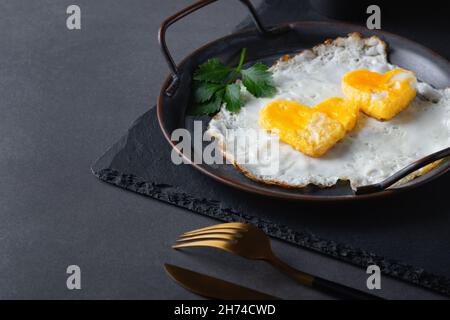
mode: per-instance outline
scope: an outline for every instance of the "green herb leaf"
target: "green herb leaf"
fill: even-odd
[[[215,93],[212,99],[207,102],[203,103],[198,103],[192,106],[189,110],[189,114],[192,115],[208,115],[216,113],[220,110],[222,104],[224,92],[226,90],[222,89]]]
[[[242,70],[246,53],[246,48],[243,48],[240,54],[238,65],[234,68],[226,66],[216,58],[211,59],[200,65],[194,73],[193,77],[194,81],[193,90],[194,104],[189,110],[189,114],[196,115],[213,114],[219,111],[224,102],[227,109],[232,112],[238,112],[244,104],[241,94],[241,87],[240,83],[235,83],[236,79],[242,78],[242,82],[249,92],[256,97],[270,97],[276,93],[271,73],[266,65],[258,63],[245,70]]]
[[[256,63],[251,67],[247,69],[241,71],[242,77],[242,81],[245,86],[250,93],[256,97],[271,97],[276,93],[276,89],[273,82],[272,75],[267,66],[261,63]]]
[[[228,84],[226,87],[224,96],[224,100],[226,103],[226,109],[232,112],[236,112],[240,110],[243,104],[241,97],[240,91],[241,89],[240,85],[235,83],[236,84]]]
[[[194,85],[194,98],[195,102],[200,103],[204,103],[211,99],[216,92],[220,89],[224,89],[224,85],[220,84],[211,83],[205,82],[200,82]]]
[[[220,62],[217,58],[213,58],[202,64],[198,68],[194,73],[194,80],[201,81],[216,83],[223,83],[228,77],[232,70],[232,69],[226,66]]]

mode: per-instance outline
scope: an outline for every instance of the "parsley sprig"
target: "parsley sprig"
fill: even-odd
[[[218,58],[213,58],[202,64],[196,70],[193,76],[194,82],[193,91],[194,103],[190,110],[191,115],[198,115],[213,114],[218,112],[224,103],[227,110],[234,112],[239,111],[244,104],[241,94],[241,84],[235,80],[240,79],[242,83],[251,94],[256,97],[270,97],[274,95],[276,91],[272,78],[272,74],[267,66],[261,63],[257,63],[246,69],[242,69],[246,53],[246,48],[243,48],[241,52],[239,62],[237,66],[233,68],[226,66]]]

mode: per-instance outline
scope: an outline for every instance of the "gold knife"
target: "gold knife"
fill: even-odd
[[[186,289],[194,293],[204,297],[225,300],[279,300],[280,298],[273,296],[223,280],[199,273],[170,264],[163,264],[166,271],[173,280]]]

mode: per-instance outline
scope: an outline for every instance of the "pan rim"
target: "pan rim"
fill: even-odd
[[[206,169],[204,165],[194,163],[181,152],[170,138],[170,133],[166,130],[163,119],[163,102],[164,92],[173,78],[170,73],[162,84],[158,97],[156,106],[158,124],[166,140],[169,144],[177,153],[183,157],[188,164],[197,170],[219,182],[234,188],[262,196],[293,201],[318,202],[343,202],[374,199],[385,198],[412,190],[430,182],[440,177],[449,171],[450,167],[436,171],[427,178],[402,187],[390,188],[374,193],[358,195],[354,194],[342,195],[319,195],[286,193],[278,190],[268,190],[266,186],[251,186],[229,178],[224,176],[218,175]],[[183,58],[176,66],[182,66],[196,54],[222,41],[247,34],[256,33],[257,31],[251,28],[247,28],[230,34],[210,42],[198,48]],[[328,25],[357,28],[360,29],[365,27],[360,25],[346,22],[310,21],[295,21],[276,25],[275,28],[289,27],[307,25],[320,25],[324,26]],[[450,64],[449,60],[432,50],[420,44],[402,36],[383,30],[376,30],[377,35],[385,35],[391,38],[396,38],[413,46],[421,49],[445,63]]]

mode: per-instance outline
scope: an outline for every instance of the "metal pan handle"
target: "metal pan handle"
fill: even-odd
[[[357,195],[366,194],[377,192],[381,191],[391,186],[400,180],[412,173],[434,162],[442,159],[446,157],[450,156],[450,148],[444,149],[429,155],[409,165],[402,169],[383,181],[379,183],[361,187],[357,188],[355,192]],[[446,163],[447,168],[450,164],[450,163]]]
[[[166,43],[166,32],[169,26],[188,15],[208,5],[217,1],[218,0],[201,0],[171,16],[168,18],[161,24],[158,35],[158,39],[161,49],[163,55],[166,60],[169,67],[172,73],[172,82],[166,90],[166,94],[170,96],[174,93],[177,87],[179,77],[178,74],[178,69],[170,53]],[[262,35],[267,35],[271,33],[263,26],[257,14],[255,9],[252,4],[249,0],[238,0],[241,2],[247,7],[249,11],[257,29]]]

